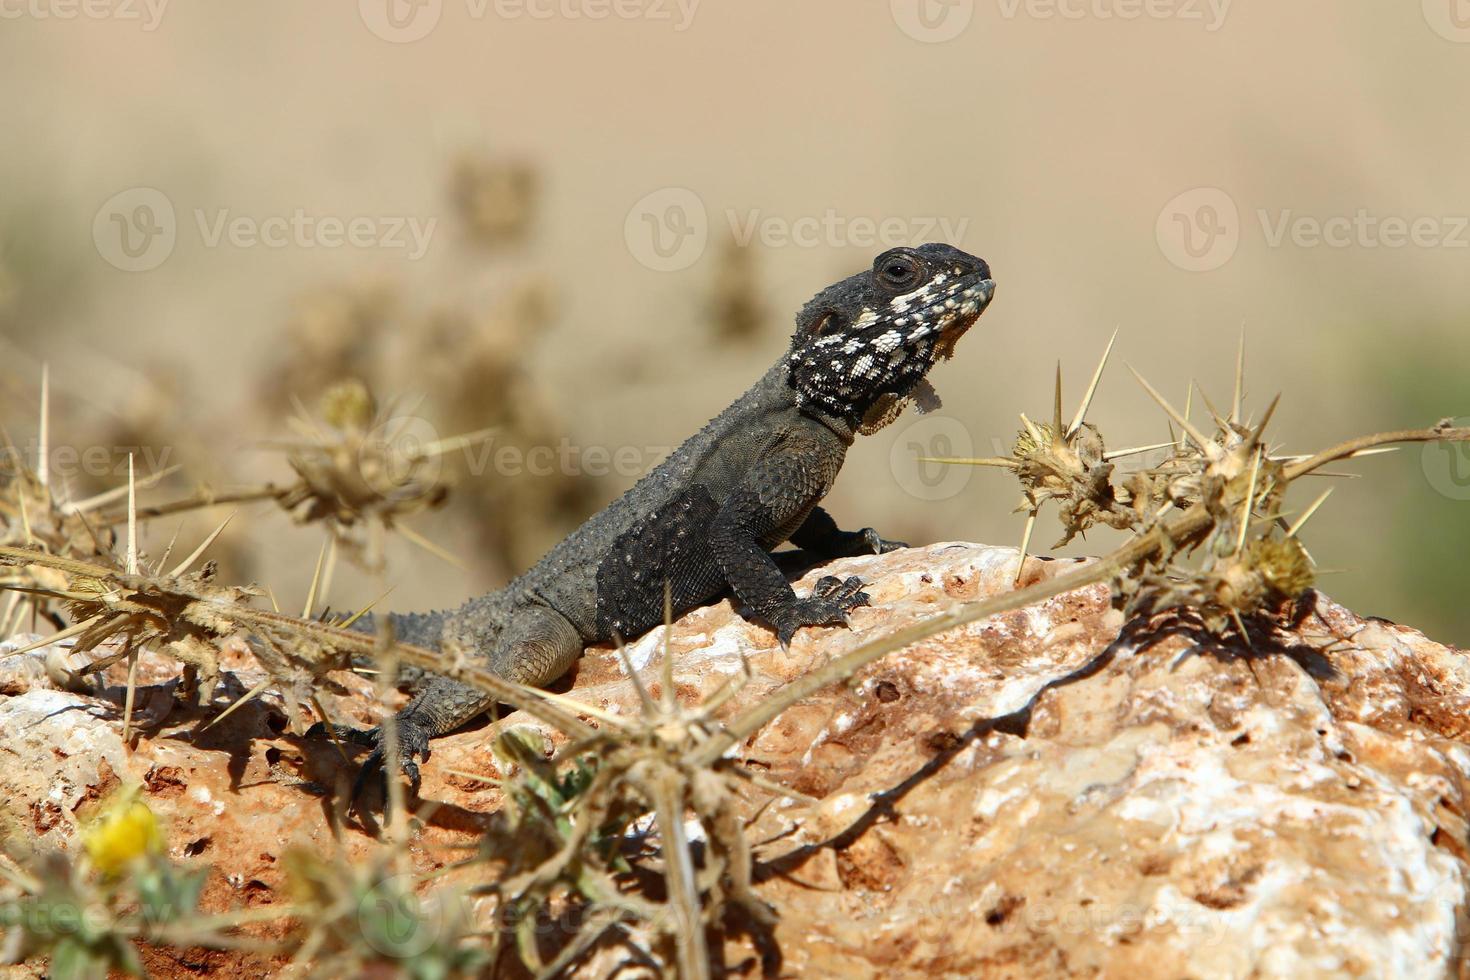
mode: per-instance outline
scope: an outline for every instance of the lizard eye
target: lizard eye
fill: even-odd
[[[894,250],[879,256],[874,265],[874,276],[884,287],[896,292],[906,292],[918,286],[922,281],[924,270],[922,263],[914,256],[904,251]]]

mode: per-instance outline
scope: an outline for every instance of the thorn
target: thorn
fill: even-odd
[[[49,363],[43,362],[42,369],[39,430],[38,437],[38,457],[36,471],[37,481],[43,487],[47,487],[49,482]]]
[[[1217,425],[1222,428],[1228,428],[1227,420],[1220,414],[1201,387],[1198,388],[1201,399],[1205,404],[1208,411]],[[1192,381],[1191,383],[1192,387],[1198,387],[1196,383]]]
[[[1031,510],[1026,520],[1019,552],[1016,574],[1013,580],[1013,586],[1018,586],[1022,577],[1027,556],[1029,545],[1037,518],[1037,510]]]
[[[134,468],[134,455],[129,452],[128,483],[128,539],[126,557],[126,565],[128,573],[134,576],[138,575],[137,526],[136,491]],[[125,723],[125,733],[127,728]]]
[[[953,457],[917,457],[917,461],[959,465],[989,466],[1015,468],[1019,466],[1019,462],[1010,457],[965,458]]]
[[[1107,461],[1128,456],[1162,449],[1177,445],[1177,441],[1172,441],[1150,445],[1110,451],[1104,453],[1103,459]]]
[[[584,714],[612,726],[623,728],[628,728],[625,720],[605,709],[593,706],[564,694],[537,689],[535,693],[539,696],[579,714]]]
[[[188,569],[214,542],[233,518],[238,511],[233,511],[224,520],[191,554],[168,573],[168,577],[178,576]]]
[[[1207,439],[1185,417],[1180,415],[1156,390],[1130,365],[1129,369],[1146,391],[1159,405],[1196,443],[1203,450],[1207,451],[1212,445],[1211,441]]]
[[[505,781],[501,778],[484,773],[475,773],[453,767],[441,766],[443,772],[471,781],[484,783],[499,787],[504,785]],[[453,845],[454,849],[458,849],[464,845]]]
[[[301,423],[317,441],[319,445],[325,445],[327,440],[316,424],[311,414],[295,392],[289,393],[289,399],[298,416]]]
[[[25,544],[30,545],[35,541],[28,513],[27,496],[23,489],[17,495],[17,499],[19,506]]]
[[[129,637],[127,685],[126,684],[122,741],[126,745],[131,742],[132,715],[134,711],[138,654],[137,650],[132,646],[132,638]]]
[[[1062,380],[1061,361],[1058,359],[1056,366],[1052,423],[1052,445],[1054,449],[1060,448],[1065,445],[1065,434],[1062,427]]]
[[[329,542],[324,541],[319,552],[318,558],[305,602],[305,606],[301,615],[301,619],[310,619],[312,611],[316,603],[317,591],[321,578],[323,566]]]
[[[1237,355],[1234,393],[1229,421],[1233,423],[1239,423],[1241,418],[1243,395],[1243,383],[1245,352],[1245,337],[1244,322],[1242,322]]]
[[[7,601],[4,614],[0,616],[0,640],[13,635],[12,623],[16,618],[17,611],[22,598],[21,594],[13,591]]]
[[[269,685],[271,679],[267,678],[248,691],[218,715],[208,721],[200,728],[200,732],[205,731],[222,721],[232,713],[262,693]]]
[[[498,431],[498,427],[488,427],[474,432],[454,436],[428,443],[414,454],[412,458],[416,460],[429,458],[447,453],[459,449],[466,448],[491,437]]]
[[[350,762],[349,757],[341,740],[337,734],[336,729],[316,693],[310,695],[309,701],[317,715],[336,750],[344,763]]]
[[[1253,443],[1258,442],[1260,437],[1270,422],[1278,406],[1281,399],[1281,393],[1278,392],[1267,407],[1260,422],[1254,426],[1251,439]]]
[[[1254,501],[1254,497],[1262,453],[1256,451],[1252,456],[1252,463],[1246,496],[1242,505],[1242,514],[1240,520],[1240,526],[1234,554],[1238,558],[1243,551],[1250,524]]]
[[[1231,609],[1231,615],[1240,634],[1248,649],[1253,651],[1254,647],[1251,641],[1243,619],[1237,609]]]
[[[662,652],[663,658],[661,666],[662,684],[661,698],[666,714],[673,715],[678,707],[674,689],[674,682],[670,641],[672,634],[673,617],[672,588],[670,580],[665,577],[663,590],[665,630],[662,639]]]
[[[341,624],[338,628],[347,629],[369,612],[392,592],[394,588],[389,589],[355,613]]]
[[[1081,426],[1097,389],[1119,331],[1115,328],[1081,402],[1077,412],[1067,430],[1066,435],[1070,438]]]
[[[339,556],[338,539],[336,535],[328,535],[328,549],[324,574],[318,601],[325,606],[328,602],[328,596],[330,595]]]
[[[1039,428],[1029,419],[1025,413],[1020,413],[1020,420],[1038,447],[1048,443],[1048,441],[1043,435]]]
[[[28,645],[0,656],[0,661],[22,655],[82,633],[103,618],[99,615],[90,618]]]
[[[657,707],[640,679],[627,654],[626,646],[621,637],[615,635],[616,648],[623,666],[634,687],[645,714],[651,716],[657,714]]]
[[[1319,495],[1300,517],[1295,520],[1287,529],[1286,534],[1288,538],[1296,536],[1301,529],[1327,499],[1334,489],[1330,487]]]
[[[99,508],[129,493],[127,486],[119,486],[74,503],[68,503],[61,508],[64,513],[71,514],[85,513]],[[175,465],[158,471],[138,481],[138,489],[149,489],[170,475],[182,469],[182,465]]]
[[[166,565],[183,527],[183,521],[181,521],[172,536],[162,555],[156,564],[154,571],[154,575],[161,574],[163,569]]]
[[[468,571],[467,566],[457,557],[404,524],[398,523],[393,526],[404,538],[433,555],[463,571]]]

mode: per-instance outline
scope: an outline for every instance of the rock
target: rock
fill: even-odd
[[[1470,765],[1470,662],[1409,628],[1359,617],[1318,595],[1278,644],[1252,651],[1177,630],[1145,633],[1110,608],[1106,588],[1093,587],[940,635],[892,654],[788,710],[738,750],[773,779],[817,800],[770,805],[750,832],[758,847],[758,892],[780,912],[776,933],[786,975],[829,976],[1443,976],[1463,975],[1467,870],[1466,783]],[[113,679],[100,697],[36,689],[0,701],[0,828],[68,849],[78,803],[112,779],[143,783],[145,801],[166,820],[173,856],[213,867],[207,907],[283,902],[281,856],[292,841],[322,851],[333,846],[317,788],[341,769],[332,746],[287,737],[279,703],[267,695],[208,730],[182,706],[150,725],[130,753],[121,742],[120,690]],[[856,644],[949,607],[1012,589],[1014,550],[943,543],[881,556],[839,560],[802,578],[804,590],[821,574],[862,575],[874,602],[845,628],[803,629],[788,653],[724,602],[700,609],[628,646],[626,656],[657,695],[667,648],[677,697],[689,704],[739,684],[724,713],[735,713]],[[485,725],[436,741],[420,793],[440,806],[413,847],[419,871],[450,860],[439,845],[471,842],[501,798]],[[591,649],[561,691],[604,712],[639,710],[617,650]],[[372,723],[370,686],[358,678],[322,700],[335,720]],[[220,704],[254,685],[259,667],[238,656],[227,668]],[[1025,582],[1053,576],[1074,563],[1029,560]],[[739,935],[727,940],[726,962],[749,961],[755,949]],[[351,827],[341,845],[349,856],[366,854],[369,838]],[[537,724],[516,712],[504,723]]]

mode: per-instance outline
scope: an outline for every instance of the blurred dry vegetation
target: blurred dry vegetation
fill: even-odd
[[[0,162],[0,418],[16,438],[36,429],[41,362],[51,363],[56,431],[76,447],[106,446],[115,480],[122,447],[141,444],[180,469],[168,486],[225,488],[291,476],[267,441],[283,438],[294,395],[312,412],[326,384],[357,376],[384,407],[410,408],[443,436],[500,426],[497,442],[637,447],[648,464],[736,396],[781,351],[793,311],[819,287],[866,264],[873,249],[837,241],[813,248],[730,245],[725,210],[791,220],[807,215],[930,216],[969,221],[958,244],[991,260],[1001,286],[994,308],[934,381],[980,455],[1000,451],[1020,406],[1060,358],[1077,373],[1116,326],[1134,362],[1181,404],[1189,379],[1219,376],[1244,325],[1261,391],[1287,390],[1277,437],[1288,447],[1470,411],[1464,351],[1463,249],[1267,249],[1254,213],[1455,215],[1470,197],[1467,135],[1454,100],[1420,95],[1464,90],[1470,61],[1410,7],[1232,8],[1216,33],[1193,23],[1005,18],[983,3],[965,35],[942,45],[905,38],[882,5],[844,16],[841,52],[830,43],[832,8],[703,4],[687,32],[654,22],[473,22],[451,4],[430,38],[399,46],[372,36],[350,9],[213,13],[172,6],[155,33],[121,23],[12,20],[0,43],[14,94],[0,110],[5,133],[23,133]],[[1344,487],[1317,531],[1325,588],[1359,610],[1418,625],[1442,640],[1470,641],[1456,557],[1470,544],[1464,499],[1435,489],[1424,469],[1470,460],[1408,452],[1371,463],[1373,478]],[[462,474],[460,454],[445,463],[461,492],[411,526],[468,565],[468,574],[402,540],[388,540],[393,579],[343,570],[332,599],[362,604],[393,584],[396,609],[451,605],[503,582],[572,524],[633,482],[631,473]],[[830,502],[835,515],[906,540],[1010,540],[1014,520],[982,477],[942,501],[917,501],[896,479],[889,459],[908,431],[899,425],[856,447]],[[193,211],[241,214],[411,214],[440,219],[429,254],[412,263],[393,250],[202,248]],[[1232,192],[1250,235],[1222,270],[1186,274],[1160,255],[1152,225],[1169,196],[1202,185]],[[119,189],[159,187],[178,209],[180,244],[161,269],[122,273],[101,260],[88,234],[98,206]],[[693,188],[710,212],[710,242],[701,260],[679,273],[650,272],[629,255],[622,228],[629,206],[651,189]],[[246,530],[241,521],[221,538],[221,566],[285,592],[305,588],[320,540]],[[1126,396],[1101,406],[1107,427],[1140,432],[1149,404]],[[1099,553],[1117,539],[1105,529],[1062,553]],[[184,531],[203,535],[227,510],[192,517]],[[613,102],[597,94],[608,79],[639,96]],[[77,471],[77,495],[107,482]]]
[[[262,327],[258,354],[230,373],[250,372],[248,402],[224,414],[189,411],[187,367],[162,350],[126,365],[89,351],[84,362],[120,379],[114,389],[48,390],[51,467],[64,497],[77,501],[116,487],[131,457],[149,492],[211,506],[176,508],[184,527],[276,495],[287,483],[281,463],[311,483],[332,478],[323,468],[303,461],[324,444],[322,429],[355,430],[363,446],[385,441],[392,450],[461,433],[432,456],[433,479],[442,492],[419,503],[433,530],[418,534],[402,513],[396,528],[431,561],[430,581],[467,571],[470,578],[433,603],[441,607],[510,579],[611,498],[637,472],[605,472],[577,465],[578,440],[562,410],[572,391],[556,390],[535,376],[532,363],[557,315],[557,286],[551,275],[528,268],[527,249],[538,219],[539,180],[534,166],[522,160],[462,152],[446,173],[444,197],[455,223],[453,246],[468,264],[510,267],[494,289],[459,301],[437,299],[387,275],[302,288],[274,327]],[[705,284],[700,348],[715,358],[732,349],[778,350],[784,328],[772,330],[750,248],[726,243],[716,260],[713,281]],[[36,457],[43,364],[27,351],[25,323],[48,323],[58,310],[24,310],[20,301],[22,260],[0,265],[0,308],[6,315],[5,417],[26,427],[13,436],[21,456]],[[310,564],[313,546],[246,522],[223,532],[214,545],[216,564],[231,582],[269,576],[283,561]],[[359,571],[384,581],[386,536],[350,521],[332,525],[335,544],[346,547]],[[618,356],[605,380],[657,371],[655,351],[637,347]],[[66,361],[43,370],[75,380],[74,365]],[[26,251],[24,229],[9,225],[20,245],[9,251]],[[658,460],[652,450],[637,457],[640,470]],[[28,283],[26,293],[47,297],[45,284]],[[94,464],[83,459],[89,447],[103,447]],[[567,446],[574,455],[545,455]]]

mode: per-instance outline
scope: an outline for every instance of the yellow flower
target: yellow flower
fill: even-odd
[[[122,791],[111,803],[107,804],[83,834],[83,844],[95,867],[105,875],[115,875],[132,861],[147,854],[159,854],[165,847],[165,838],[156,817],[144,803],[136,798],[133,792]]]

